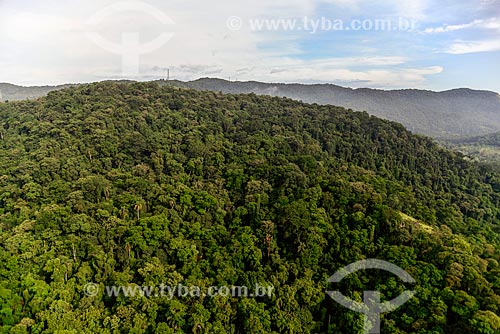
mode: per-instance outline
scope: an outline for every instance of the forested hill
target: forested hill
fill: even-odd
[[[413,89],[401,90],[353,89],[331,84],[293,84],[229,81],[212,78],[205,78],[186,82],[176,80],[166,81],[160,80],[156,82],[162,85],[171,85],[179,87],[235,94],[249,93],[290,98],[308,103],[340,106],[354,110],[365,111],[372,115],[401,123],[408,129],[415,133],[442,139],[450,139],[484,135],[500,131],[500,95],[496,92],[465,89],[456,89],[440,92]],[[37,87],[23,87],[0,83],[0,100],[13,100],[30,99],[43,96],[52,91],[68,87],[69,85]]]
[[[171,81],[164,81],[160,83],[211,91],[220,91],[226,93],[252,93],[282,97],[286,97],[309,103],[329,104],[367,112],[378,117],[401,123],[413,132],[437,138],[448,138],[477,136],[500,131],[500,95],[494,92],[465,89],[456,89],[440,92],[412,89],[401,90],[353,89],[330,84],[314,84],[310,85],[251,82],[238,82],[209,78],[205,78],[189,82]]]
[[[363,290],[379,290],[385,299],[392,299],[408,288],[416,291],[415,297],[393,312],[382,315],[382,333],[499,333],[500,329],[500,177],[438,147],[429,139],[411,134],[401,125],[338,107],[305,104],[286,98],[204,92],[146,83],[101,83],[84,85],[55,92],[35,101],[0,102],[0,333],[359,333],[363,327],[363,315],[343,308],[327,296],[324,291],[340,288],[349,297],[362,302]],[[111,297],[104,295],[104,286],[133,284],[147,286],[162,284],[173,286],[274,286],[273,296],[257,298],[205,297],[193,298]],[[418,283],[408,286],[392,276],[370,271],[357,271],[339,285],[328,284],[326,279],[343,266],[365,258],[380,258],[404,268]],[[86,295],[83,289],[89,281],[100,286],[98,295]]]
[[[482,136],[467,138],[460,138],[443,142],[444,145],[461,152],[474,159],[481,162],[487,163],[500,170],[500,132],[498,132]]]

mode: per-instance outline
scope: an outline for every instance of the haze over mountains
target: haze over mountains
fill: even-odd
[[[309,103],[331,104],[359,111],[366,111],[373,115],[401,123],[413,132],[434,137],[462,137],[475,136],[500,131],[500,96],[494,92],[465,89],[457,89],[441,92],[417,90],[401,90],[389,91],[370,89],[352,89],[330,84],[305,85],[301,84],[273,84],[254,82],[232,82],[215,79],[202,79],[186,83],[175,81],[170,83],[202,90],[221,91],[225,93],[252,93],[275,96],[283,96]]]
[[[162,85],[166,84],[181,87],[235,94],[246,93],[285,97],[303,101],[307,103],[328,104],[340,106],[358,111],[366,111],[371,114],[383,118],[401,123],[411,131],[436,138],[450,138],[479,136],[500,131],[500,95],[494,92],[473,90],[463,88],[440,92],[413,89],[389,91],[365,88],[359,89],[347,88],[331,84],[316,84],[312,85],[252,82],[236,82],[210,78],[204,78],[189,82],[177,81],[156,81]],[[3,94],[3,100],[18,100],[42,96],[51,91],[64,88],[69,86],[21,87],[8,84],[0,84],[0,98]]]
[[[13,101],[29,99],[34,99],[45,95],[52,91],[63,89],[72,86],[70,85],[46,86],[33,86],[29,87],[19,86],[7,83],[0,83],[0,101]]]

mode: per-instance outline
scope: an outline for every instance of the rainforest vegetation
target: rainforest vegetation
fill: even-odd
[[[428,138],[411,134],[402,125],[338,107],[302,103],[285,98],[203,92],[148,83],[104,83],[83,85],[54,92],[35,101],[0,102],[0,334],[45,333],[64,334],[125,333],[363,333],[363,315],[340,306],[324,292],[338,289],[354,300],[363,301],[363,290],[378,290],[387,301],[412,288],[416,296],[395,311],[381,315],[381,333],[401,333],[500,334],[500,174],[440,147]],[[167,298],[107,296],[104,286],[150,286],[164,283],[174,286],[274,286],[273,295],[253,298],[218,297]],[[360,259],[384,259],[406,270],[417,282],[409,285],[391,274],[370,269],[347,276],[340,284],[328,283],[328,278],[339,269]],[[90,296],[83,292],[88,282],[99,285],[99,294]]]

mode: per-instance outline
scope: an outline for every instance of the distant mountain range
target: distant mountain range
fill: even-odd
[[[0,101],[12,101],[30,99],[34,99],[43,96],[47,95],[49,92],[66,88],[73,86],[69,84],[65,85],[51,86],[30,86],[32,87],[19,86],[7,83],[0,83]]]
[[[288,84],[253,82],[236,82],[210,78],[205,78],[188,82],[172,80],[168,81],[156,81],[161,85],[166,85],[210,91],[219,91],[232,94],[251,93],[292,98],[308,103],[327,104],[335,105],[358,111],[366,111],[370,114],[401,123],[411,131],[436,138],[451,138],[479,136],[500,131],[500,95],[494,92],[473,90],[464,88],[440,92],[413,89],[388,91],[364,88],[360,89],[347,88],[330,84],[316,84],[312,85],[298,84]],[[17,100],[42,96],[51,91],[60,89],[70,86],[21,87],[8,84],[0,84],[0,91],[4,100]]]

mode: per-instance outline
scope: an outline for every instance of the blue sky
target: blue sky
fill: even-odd
[[[172,78],[188,80],[209,76],[237,80],[254,80],[270,82],[335,83],[345,86],[389,89],[412,88],[443,90],[460,87],[500,91],[500,0],[453,1],[449,0],[378,1],[370,0],[255,0],[251,2],[236,0],[205,1],[173,0],[118,1],[114,0],[76,0],[60,1],[0,0],[0,41],[3,51],[0,55],[0,81],[26,85],[53,84],[123,78],[147,80],[165,77],[168,68]],[[329,24],[335,23],[335,30]]]

